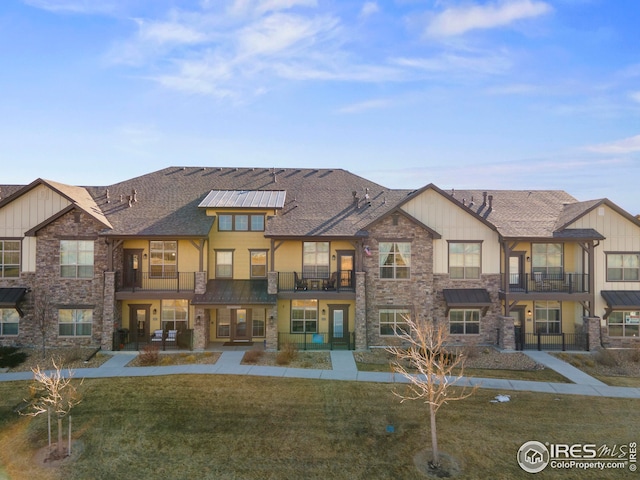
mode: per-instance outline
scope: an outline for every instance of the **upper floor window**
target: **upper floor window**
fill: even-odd
[[[162,330],[181,330],[187,328],[188,318],[188,300],[182,299],[171,299],[167,300],[162,300],[161,309]]]
[[[177,276],[177,241],[150,241],[150,277],[171,278]]]
[[[563,244],[555,243],[532,244],[532,273],[541,273],[546,276],[561,276],[563,273]]]
[[[408,309],[381,309],[379,312],[379,334],[383,336],[410,335],[410,328],[407,323],[407,321],[410,317],[410,313]]]
[[[263,214],[220,214],[218,217],[218,231],[264,231],[265,222]]]
[[[251,271],[250,273],[252,278],[263,278],[267,276],[267,250],[252,250],[250,253],[250,260],[251,264],[250,267]]]
[[[20,248],[21,242],[18,240],[0,240],[0,278],[18,277],[20,270]]]
[[[233,278],[233,251],[229,250],[218,250],[215,252],[216,256],[216,278]]]
[[[18,331],[19,321],[20,318],[18,312],[14,309],[0,309],[0,336],[13,336],[18,335]]]
[[[411,244],[408,242],[380,242],[379,247],[379,258],[380,278],[389,279],[406,279],[410,278],[411,255]]]
[[[330,249],[329,242],[303,242],[303,277],[308,278],[328,278],[330,266],[329,262],[330,258]]]
[[[612,311],[608,317],[609,333],[610,336],[623,337],[640,337],[640,312],[636,311]]]
[[[551,334],[549,333],[557,334],[561,333],[561,303],[557,301],[537,301],[534,303],[535,317],[535,332],[539,334]]]
[[[459,310],[453,309],[449,311],[450,331],[451,334],[479,334],[480,326],[480,310],[476,309],[461,309]]]
[[[292,300],[291,309],[291,333],[316,333],[318,330],[318,301],[314,299],[309,299],[307,300]]]
[[[59,336],[90,336],[92,332],[93,314],[93,310],[89,309],[59,309],[58,314]]]
[[[481,271],[481,242],[449,242],[449,270],[451,279],[479,279]]]
[[[607,281],[636,281],[640,280],[640,254],[636,253],[609,253],[606,255],[607,269]]]
[[[94,241],[90,240],[60,240],[60,276],[66,278],[92,278],[94,270]]]

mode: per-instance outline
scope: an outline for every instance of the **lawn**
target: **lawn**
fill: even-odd
[[[88,379],[79,387],[85,399],[73,412],[74,432],[83,449],[75,463],[51,469],[33,464],[33,452],[46,444],[46,418],[18,417],[12,410],[26,396],[29,382],[0,383],[0,473],[4,469],[11,480],[68,479],[324,479],[424,479],[412,463],[415,455],[428,445],[427,416],[424,405],[416,402],[399,403],[388,384],[255,377],[185,375],[160,377]],[[461,478],[496,479],[530,478],[516,463],[516,451],[526,441],[565,443],[584,442],[613,445],[637,441],[640,412],[637,400],[592,398],[511,391],[509,403],[489,403],[498,391],[478,390],[471,398],[442,407],[438,417],[440,448],[458,459],[464,472]],[[606,472],[545,471],[540,478],[606,478]],[[620,470],[608,478],[625,478]]]

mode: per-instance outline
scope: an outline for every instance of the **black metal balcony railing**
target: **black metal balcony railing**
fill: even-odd
[[[524,274],[509,274],[509,292],[516,292],[533,293],[544,292],[573,293],[589,293],[589,274],[572,273],[558,274],[526,273]],[[504,285],[505,274],[502,274],[502,284]]]
[[[355,288],[354,277],[353,271],[349,271],[333,272],[323,277],[314,277],[304,276],[300,273],[296,272],[278,272],[278,291],[282,292],[289,291],[303,291],[307,290],[328,291],[348,291],[353,292]]]
[[[121,272],[117,272],[116,277],[116,291],[170,291],[174,292],[195,291],[195,272],[178,272],[174,274],[154,275],[149,272],[143,272],[135,271],[129,275],[125,275]]]

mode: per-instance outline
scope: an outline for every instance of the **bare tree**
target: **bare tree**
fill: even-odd
[[[31,388],[31,398],[28,402],[32,410],[26,415],[37,416],[47,412],[48,420],[48,433],[49,449],[51,455],[51,417],[52,413],[56,416],[57,424],[58,441],[56,447],[55,458],[60,459],[66,457],[63,442],[63,418],[69,414],[72,408],[81,402],[80,394],[72,382],[73,371],[69,369],[67,377],[63,376],[61,367],[53,363],[55,369],[49,374],[36,366],[33,370],[35,383]],[[69,445],[71,442],[71,427],[69,422]],[[70,447],[66,454],[70,454]],[[71,422],[71,416],[68,421]]]
[[[42,346],[42,358],[44,359],[46,355],[46,342],[47,334],[51,326],[51,317],[52,319],[51,310],[51,301],[48,295],[48,290],[46,286],[41,286],[34,294],[33,307],[35,323],[41,336]]]
[[[448,327],[444,322],[435,323],[431,321],[417,322],[405,315],[405,320],[411,334],[402,337],[408,345],[401,347],[388,347],[388,351],[395,356],[393,363],[394,372],[399,373],[409,380],[408,389],[401,393],[396,387],[393,393],[401,398],[401,402],[408,400],[420,400],[429,406],[431,439],[432,443],[432,457],[431,466],[438,469],[441,465],[437,438],[436,415],[440,407],[448,402],[465,399],[474,393],[477,387],[461,386],[455,386],[463,376],[464,368],[464,358],[462,354],[456,355],[446,350],[446,342],[449,336]]]

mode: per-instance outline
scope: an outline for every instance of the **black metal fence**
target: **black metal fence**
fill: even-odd
[[[116,291],[130,291],[132,292],[144,290],[149,291],[170,291],[174,292],[191,291],[195,290],[195,272],[177,272],[173,274],[161,276],[152,274],[149,272],[141,272],[135,271],[131,273],[130,278],[125,278],[122,272],[117,272],[116,277]]]
[[[564,333],[555,334],[535,333],[526,333],[523,348],[526,350],[569,350],[588,351],[588,333],[576,333],[572,334]]]
[[[548,292],[571,293],[588,293],[589,289],[589,274],[569,273],[559,274],[555,274],[535,273],[509,274],[509,290],[515,292]],[[504,273],[502,276],[504,281]]]
[[[138,351],[143,350],[146,346],[153,345],[164,351],[169,350],[193,350],[193,329],[187,329],[178,331],[175,341],[164,339],[160,341],[153,341],[149,338],[133,338],[127,329],[119,329],[113,333],[113,351]]]
[[[327,291],[354,291],[355,287],[353,271],[349,270],[350,271],[333,272],[322,277],[312,277],[296,272],[278,272],[278,291],[304,291],[308,290]]]
[[[340,339],[331,338],[328,333],[281,333],[278,333],[278,351],[286,344],[294,344],[298,350],[351,350],[355,349],[355,332],[345,332],[345,336]]]

